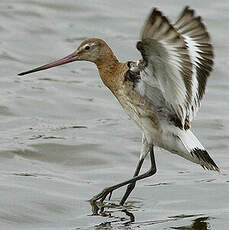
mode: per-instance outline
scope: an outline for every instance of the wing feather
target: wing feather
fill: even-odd
[[[181,14],[173,25],[169,21],[160,11],[154,9],[146,21],[142,31],[141,41],[137,43],[137,49],[142,53],[143,61],[139,62],[140,75],[144,84],[141,84],[142,89],[139,89],[142,95],[148,97],[153,94],[149,94],[149,89],[154,90],[157,88],[160,92],[169,108],[175,113],[180,120],[183,128],[189,128],[189,124],[200,106],[200,102],[205,92],[207,78],[212,70],[214,57],[212,45],[210,43],[210,37],[202,21],[201,17],[196,17],[193,10],[186,6]]]
[[[205,92],[206,85],[207,79],[211,72],[213,67],[213,57],[214,59],[213,48],[210,42],[210,37],[207,31],[205,26],[202,21],[201,17],[196,17],[194,10],[190,9],[189,7],[185,7],[181,14],[173,25],[176,30],[183,36],[188,48],[191,60],[193,65],[192,70],[193,73],[192,78],[192,103],[191,101],[193,111],[193,115],[190,119],[195,116],[195,114],[200,106],[200,102]]]
[[[165,99],[174,110],[184,126],[186,117],[189,116],[192,97],[192,81],[191,77],[192,73],[192,65],[187,47],[183,38],[173,27],[165,16],[163,16],[161,12],[156,9],[154,9],[143,27],[142,37],[141,42],[137,43],[137,47],[141,53],[145,62],[145,67],[141,74],[143,80],[152,86],[158,85]]]

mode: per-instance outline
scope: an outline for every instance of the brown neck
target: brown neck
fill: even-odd
[[[118,60],[109,47],[108,45],[103,51],[101,55],[99,56],[102,58],[96,59],[98,60],[94,63],[96,64],[101,78],[105,85],[113,91],[114,91],[115,85],[115,81],[116,73],[120,64]]]

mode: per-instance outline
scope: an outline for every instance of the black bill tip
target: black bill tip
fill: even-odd
[[[75,52],[63,58],[56,61],[52,62],[48,64],[43,65],[34,69],[19,73],[18,76],[21,76],[35,72],[48,69],[53,67],[61,65],[75,61],[79,60],[78,59],[78,57],[76,53]]]
[[[35,72],[46,69],[47,67],[48,69],[48,65],[45,65],[34,69],[19,73],[19,74],[16,75],[21,76]]]
[[[23,72],[16,75],[21,76],[31,73],[29,72],[31,71],[25,71],[27,72]]]

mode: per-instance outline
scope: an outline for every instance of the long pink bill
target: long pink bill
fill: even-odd
[[[21,76],[35,72],[51,68],[57,66],[72,62],[76,61],[78,57],[76,53],[73,53],[63,58],[53,62],[36,68],[31,70],[20,73],[17,75]]]

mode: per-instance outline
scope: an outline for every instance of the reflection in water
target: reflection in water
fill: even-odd
[[[193,222],[189,225],[182,226],[176,227],[170,227],[170,229],[187,230],[211,230],[211,229],[207,220],[209,220],[209,217],[199,217],[203,214],[190,215],[186,215],[182,214],[183,215],[169,216],[168,218],[164,219],[136,222],[135,221],[135,217],[133,213],[129,209],[129,207],[124,209],[120,206],[112,204],[106,204],[105,206],[101,207],[96,206],[96,209],[98,209],[97,215],[103,216],[105,217],[109,217],[109,221],[107,220],[103,222],[98,225],[94,226],[96,230],[99,229],[111,229],[115,228],[126,229],[133,229],[146,226],[150,226],[157,225],[162,223],[171,222],[175,222],[180,219],[186,219],[196,217],[195,219],[190,222]],[[120,216],[120,213],[125,213],[126,216]],[[131,209],[134,207],[130,208]],[[105,210],[106,207],[106,212]]]
[[[187,226],[173,227],[170,228],[172,229],[187,230],[210,230],[210,227],[208,222],[205,222],[210,218],[208,217],[201,217],[199,218],[198,218],[192,221],[192,224]]]
[[[129,205],[124,208],[123,206],[112,203],[94,202],[90,202],[92,209],[92,213],[93,215],[110,216],[110,213],[113,212],[112,209],[116,211],[120,211],[126,214],[130,218],[130,222],[134,222],[135,221],[135,217],[134,217],[133,213],[129,212],[134,208],[136,208],[136,206],[135,206],[129,202],[128,203]],[[106,207],[107,211],[105,211],[105,209]]]
[[[106,223],[102,223],[96,226],[95,225],[95,230],[105,229],[109,230],[107,229],[112,229],[111,222],[104,222]]]
[[[100,215],[107,216],[113,219],[114,220],[108,221],[103,222],[98,225],[95,226],[95,228],[96,230],[103,229],[113,229],[113,227],[117,227],[117,223],[123,229],[131,229],[131,224],[134,223],[135,219],[134,214],[130,212],[125,209],[120,212],[127,214],[126,215],[125,217],[118,216],[114,216],[112,212],[114,211],[107,211]]]
[[[133,213],[130,212],[125,209],[121,211],[123,212],[128,216],[130,217],[130,221],[127,223],[131,223],[135,221],[135,215],[134,217]]]
[[[129,210],[133,209],[133,206],[129,207],[128,206],[128,210],[122,206],[111,203],[101,204],[98,202],[94,204],[91,203],[93,214],[94,215],[99,215],[105,217],[109,217],[109,221],[107,221],[103,222],[98,225],[94,226],[95,229],[112,229],[118,225],[124,229],[131,229],[131,224],[135,222],[135,217],[133,213]],[[125,216],[119,215],[119,214],[123,214],[124,212]],[[113,214],[117,214],[118,212],[118,215],[115,215]],[[106,207],[106,211],[105,209]]]

